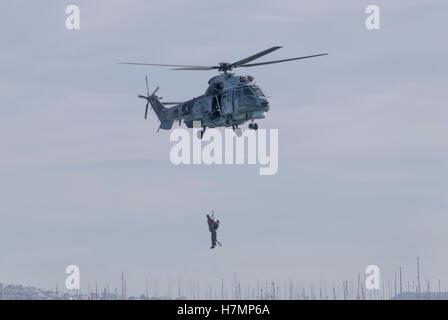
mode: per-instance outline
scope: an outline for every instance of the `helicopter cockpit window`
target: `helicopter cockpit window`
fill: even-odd
[[[245,96],[249,95],[253,95],[253,92],[247,87],[246,87],[242,89],[242,95]]]
[[[241,88],[237,89],[236,93],[238,98],[245,96],[252,95],[254,94],[246,87],[247,88]]]
[[[253,91],[255,95],[260,96],[265,96],[261,89],[257,86],[252,86],[251,89]]]

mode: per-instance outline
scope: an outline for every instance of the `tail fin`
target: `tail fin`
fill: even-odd
[[[158,97],[158,96],[154,94],[158,91],[159,87],[157,87],[157,88],[149,98],[148,100],[156,114],[161,123],[160,124],[159,129],[163,129],[168,130],[172,128],[174,120],[167,120],[167,114],[166,110],[167,110],[160,101]]]
[[[155,94],[158,91],[159,87],[157,87],[155,91],[148,97],[148,100],[160,121],[162,121],[165,119],[165,115],[164,114],[166,109]]]

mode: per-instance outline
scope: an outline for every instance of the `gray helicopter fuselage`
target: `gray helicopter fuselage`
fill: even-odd
[[[232,63],[222,62],[217,65],[201,65],[160,64],[132,62],[123,62],[119,64],[172,67],[176,70],[216,70],[223,73],[212,78],[208,82],[209,86],[204,95],[192,99],[181,103],[169,102],[162,103],[156,94],[158,87],[150,96],[149,92],[148,77],[146,79],[147,95],[138,95],[138,97],[146,100],[145,119],[147,118],[148,107],[150,103],[161,123],[159,129],[168,130],[172,128],[174,121],[184,122],[189,128],[193,127],[194,121],[200,121],[203,128],[200,133],[201,139],[207,127],[226,127],[231,126],[239,137],[243,132],[237,126],[251,120],[248,129],[258,130],[258,124],[253,120],[265,118],[270,106],[267,98],[256,84],[252,76],[238,76],[229,71],[241,67],[254,67],[312,58],[327,55],[328,53],[316,54],[291,58],[252,63],[254,60],[278,50],[282,46],[274,46]],[[175,106],[168,108],[164,106],[169,104]]]
[[[256,85],[252,76],[238,76],[232,73],[224,73],[210,79],[208,83],[209,85],[204,95],[191,99],[168,108],[164,107],[158,97],[154,95],[151,97],[150,102],[161,122],[160,129],[171,129],[174,121],[183,121],[189,128],[193,127],[193,121],[201,121],[202,127],[221,127],[236,126],[252,120],[261,119],[266,118],[266,113],[269,109],[269,104],[267,98],[258,86]]]

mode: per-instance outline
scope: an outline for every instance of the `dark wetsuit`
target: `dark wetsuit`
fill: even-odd
[[[211,231],[211,243],[212,247],[210,248],[214,248],[216,246],[217,238],[217,230],[219,227],[219,222],[215,222],[211,217],[207,215],[207,221],[209,228],[210,233]]]

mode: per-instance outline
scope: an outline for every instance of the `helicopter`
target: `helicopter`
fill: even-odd
[[[203,130],[198,130],[198,136],[201,140],[207,127],[211,128],[220,127],[231,127],[237,136],[241,137],[242,131],[239,126],[249,121],[249,130],[258,130],[258,124],[254,121],[265,118],[270,106],[268,99],[261,89],[256,85],[254,77],[249,75],[237,75],[231,72],[234,68],[251,67],[304,59],[327,55],[327,53],[316,54],[307,56],[256,63],[248,63],[283,47],[275,46],[232,63],[222,62],[214,66],[202,66],[122,62],[118,64],[152,66],[173,67],[172,70],[217,70],[220,74],[211,78],[208,82],[208,87],[204,94],[184,102],[162,102],[162,97],[156,96],[159,86],[149,95],[148,77],[146,77],[146,95],[138,95],[138,97],[147,100],[144,119],[147,119],[149,104],[160,121],[160,125],[158,129],[171,130],[174,121],[178,121],[181,126],[182,120],[188,128],[192,128],[195,121],[200,121]]]

